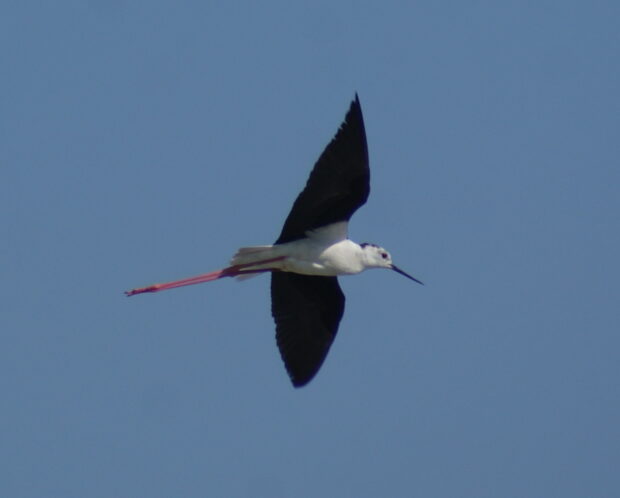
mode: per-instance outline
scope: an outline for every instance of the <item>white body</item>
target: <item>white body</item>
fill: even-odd
[[[278,270],[307,275],[328,276],[350,275],[359,273],[368,268],[388,268],[392,265],[390,255],[384,249],[371,245],[360,245],[347,238],[347,232],[348,222],[338,222],[306,233],[306,238],[283,244],[240,248],[231,261],[232,266],[243,265],[243,271],[270,270]],[[242,278],[253,275],[253,274],[240,275]]]

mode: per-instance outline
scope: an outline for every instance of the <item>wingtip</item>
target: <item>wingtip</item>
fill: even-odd
[[[304,380],[302,381],[291,378],[291,380],[292,384],[295,389],[299,389],[304,387],[309,384],[309,383],[311,379]]]
[[[355,99],[351,102],[349,110],[345,118],[345,122],[350,121],[354,117],[363,123],[363,117],[361,105],[359,98],[358,92],[355,92]]]

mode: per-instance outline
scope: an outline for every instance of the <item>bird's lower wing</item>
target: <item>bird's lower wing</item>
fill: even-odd
[[[300,387],[308,383],[320,369],[334,339],[344,311],[345,297],[341,290],[336,277],[307,276],[293,273],[272,271],[271,284],[272,312],[276,325],[276,339],[283,360],[294,387]]]

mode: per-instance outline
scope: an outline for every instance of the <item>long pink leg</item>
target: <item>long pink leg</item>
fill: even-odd
[[[231,266],[223,269],[189,278],[164,283],[160,283],[140,288],[133,289],[129,291],[125,291],[126,296],[132,296],[137,294],[162,291],[179,287],[197,284],[211,281],[226,277],[232,277],[246,273],[258,273],[270,271],[272,269],[244,270],[244,268],[271,263],[285,259],[285,255],[280,257],[247,264]]]

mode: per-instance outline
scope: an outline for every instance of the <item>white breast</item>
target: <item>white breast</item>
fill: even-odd
[[[303,239],[289,243],[286,252],[288,256],[282,263],[282,270],[309,275],[333,276],[360,273],[364,268],[362,261],[362,250],[360,246],[348,239],[340,240],[335,242],[313,237]]]

